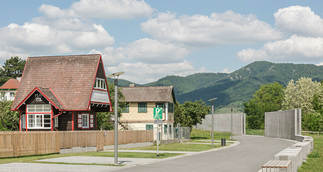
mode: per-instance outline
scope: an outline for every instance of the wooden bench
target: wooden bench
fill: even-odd
[[[265,164],[262,166],[262,172],[291,172],[292,170],[291,165],[291,161],[289,160],[271,160],[269,161]]]

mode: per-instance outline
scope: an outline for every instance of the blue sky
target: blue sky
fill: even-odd
[[[62,1],[42,0],[25,1],[11,0],[0,3],[0,64],[12,56],[18,56],[24,59],[32,56],[100,53],[103,58],[107,74],[120,71],[127,72],[121,77],[137,83],[145,83],[154,81],[167,75],[177,75],[184,76],[200,72],[232,72],[254,61],[267,61],[283,63],[303,63],[323,65],[323,1],[317,0],[270,0],[203,0],[199,1],[193,0],[148,0],[144,1],[136,0],[103,0],[99,1],[91,0],[66,0]]]

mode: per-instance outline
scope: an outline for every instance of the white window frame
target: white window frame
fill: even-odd
[[[28,129],[51,129],[51,115],[49,114],[27,114],[27,123]],[[46,123],[47,124],[49,124],[49,127],[45,127],[45,120],[45,115],[48,115],[49,117],[49,123]],[[32,117],[30,116],[34,116],[34,126],[30,126],[30,124],[29,119]],[[40,117],[41,115],[41,126],[38,126],[37,117]]]
[[[11,98],[14,98],[15,96],[15,92],[11,92],[9,93]]]
[[[82,114],[82,128],[87,129],[91,128],[90,127],[89,122],[90,122],[89,118],[90,118],[89,114]],[[84,125],[84,119],[85,115],[87,119],[86,120],[86,124],[88,125]]]
[[[94,83],[94,88],[99,89],[107,90],[107,88],[106,84],[105,79],[100,78],[96,78],[95,85]]]
[[[58,116],[54,118],[55,125],[54,123],[55,127],[54,125],[55,128],[59,127],[58,124]]]
[[[51,105],[49,104],[28,104],[27,107],[27,112],[51,112]],[[36,109],[40,109],[41,107],[41,110],[39,111]],[[46,109],[46,107],[48,108],[49,106],[49,109]]]

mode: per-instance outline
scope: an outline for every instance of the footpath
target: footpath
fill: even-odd
[[[75,171],[81,172],[90,171],[98,172],[103,171],[113,171],[148,172],[155,171],[153,172],[174,171],[180,172],[199,171],[203,172],[212,171],[227,171],[225,172],[235,171],[246,172],[259,171],[262,165],[272,158],[277,153],[287,147],[295,143],[295,142],[289,140],[261,137],[263,136],[237,136],[233,138],[239,140],[229,146],[201,152],[159,151],[161,153],[185,153],[184,155],[163,159],[135,158],[119,158],[119,163],[123,165],[118,167],[114,166],[86,165],[51,164],[37,163],[18,163],[0,164],[0,171],[11,172],[9,171],[20,172],[33,171],[37,172],[46,171],[52,172]],[[51,163],[86,163],[109,164],[113,164],[114,160],[114,157],[96,157],[74,156],[66,157],[40,160]],[[156,151],[145,151],[131,150],[133,152],[151,152],[156,153]],[[130,150],[121,150],[120,151],[130,152]]]

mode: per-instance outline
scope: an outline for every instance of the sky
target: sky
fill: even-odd
[[[107,75],[117,72],[124,71],[120,79],[126,79],[139,84],[152,82],[168,75],[174,75],[185,76],[197,73],[211,72],[216,73],[220,72],[229,73],[255,61],[268,61],[278,63],[301,63],[323,65],[323,1],[319,0],[202,0],[80,0],[34,0],[30,1],[20,0],[0,1],[0,64],[14,55],[24,59],[28,57],[43,56],[90,54],[101,54]]]

